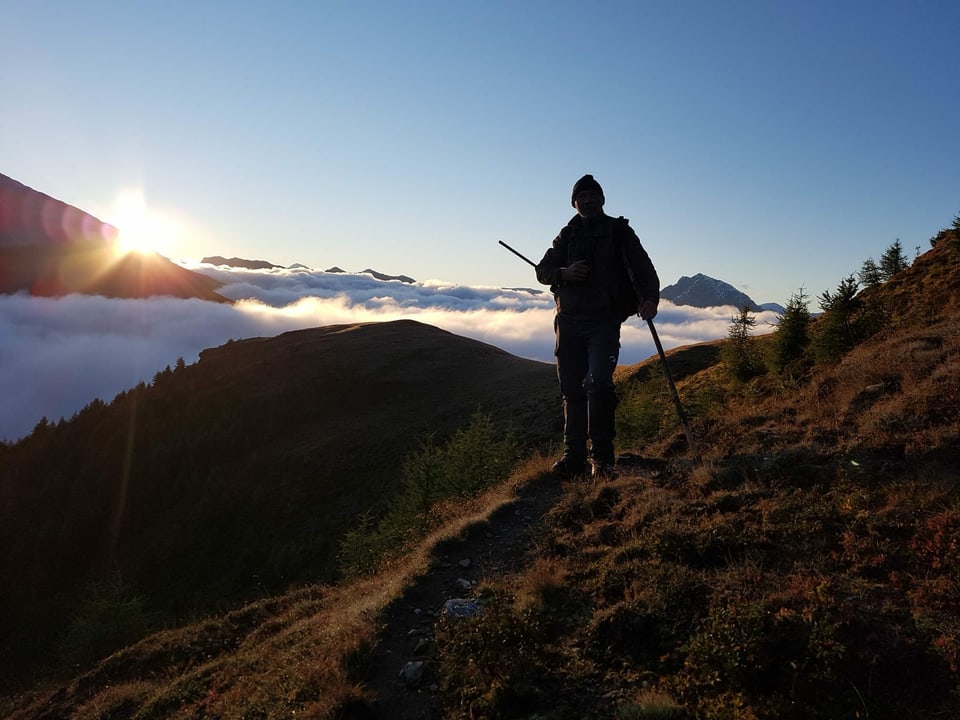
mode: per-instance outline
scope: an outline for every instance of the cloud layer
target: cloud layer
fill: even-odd
[[[76,295],[59,298],[30,297],[24,294],[0,296],[0,440],[13,441],[29,433],[43,416],[52,421],[68,418],[96,398],[109,402],[116,394],[146,380],[181,357],[188,364],[197,361],[200,351],[236,339],[271,336],[292,330],[336,324],[412,319],[494,345],[518,356],[548,362],[553,362],[552,297],[543,290],[461,286],[434,280],[414,283],[378,280],[366,274],[329,273],[305,269],[250,270],[203,266],[197,269],[225,283],[220,293],[237,301],[234,306],[171,298],[132,300]],[[725,336],[736,309],[677,307],[664,300],[655,323],[666,349]],[[657,353],[647,326],[636,317],[623,324],[620,364],[634,364]],[[760,332],[776,319],[774,312],[756,316]]]

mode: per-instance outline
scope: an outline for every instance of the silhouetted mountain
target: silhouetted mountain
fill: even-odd
[[[201,262],[213,265],[235,267],[250,269],[269,269],[283,267],[263,260],[250,260],[236,257],[230,258],[225,258],[221,256],[209,256],[202,258]]]
[[[0,175],[0,295],[24,291],[37,296],[59,296],[76,293],[117,297],[142,298],[159,295],[223,302],[230,302],[214,291],[221,285],[217,281],[186,269],[157,254],[118,253],[116,246],[118,229],[85,212],[26,186],[4,175]]]
[[[672,301],[676,305],[686,305],[704,308],[730,305],[739,308],[748,307],[753,311],[759,311],[763,308],[755,303],[749,296],[725,282],[698,273],[692,277],[683,276],[677,283],[667,286],[661,290],[660,297]]]
[[[369,268],[361,271],[361,274],[368,274],[379,280],[387,281],[394,280],[398,280],[405,283],[412,283],[416,282],[413,278],[403,275],[390,275],[384,274]]]
[[[0,247],[35,245],[65,244],[82,240],[94,244],[110,245],[117,239],[118,229],[85,212],[31,188],[7,176],[0,174]]]
[[[388,275],[372,269],[368,268],[358,272],[358,274],[366,274],[370,275],[376,279],[384,281],[388,281],[397,280],[406,283],[415,283],[415,279],[405,275]],[[333,273],[340,274],[347,272],[338,266],[333,266],[323,271],[327,273]]]
[[[479,408],[533,442],[554,434],[559,410],[554,366],[512,356],[500,349],[409,320],[383,324],[332,326],[234,342],[202,352],[198,363],[157,375],[153,384],[122,393],[110,405],[95,401],[69,422],[41,426],[21,442],[0,450],[0,667],[52,638],[83,585],[109,568],[172,615],[209,610],[297,583],[329,578],[339,538],[361,511],[382,509],[399,487],[402,460],[428,432],[444,438],[461,428]]]

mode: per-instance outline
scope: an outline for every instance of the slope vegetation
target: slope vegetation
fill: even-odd
[[[436,521],[450,520],[399,563],[371,577],[336,587],[308,586],[184,628],[152,636],[82,671],[72,682],[22,698],[12,717],[127,717],[503,718],[923,718],[960,716],[960,592],[960,483],[960,238],[952,233],[908,269],[864,295],[883,305],[889,322],[837,362],[813,365],[802,377],[771,375],[744,384],[727,381],[719,354],[711,344],[671,355],[685,365],[679,387],[693,419],[701,454],[692,457],[675,422],[660,418],[646,439],[621,446],[621,474],[612,481],[558,483],[549,476],[549,458],[533,454],[508,483],[459,506],[434,508]],[[655,367],[645,362],[618,375],[626,417],[660,401],[634,391],[656,380]],[[478,601],[479,613],[464,619],[443,613],[444,602],[456,592]],[[516,524],[534,506],[538,513],[529,532],[517,533]],[[401,684],[397,674],[412,662],[421,674]]]
[[[31,436],[13,446],[0,446],[0,541],[5,549],[0,562],[0,602],[6,675],[32,666],[37,651],[46,653],[76,609],[82,589],[116,577],[148,608],[178,622],[301,583],[332,578],[338,541],[362,511],[377,512],[392,499],[398,487],[401,461],[428,434],[446,437],[463,426],[478,409],[493,416],[501,427],[513,424],[526,442],[539,442],[553,433],[557,414],[555,378],[551,365],[516,358],[498,349],[408,320],[393,323],[327,327],[237,342],[203,352],[197,364],[158,374],[152,384],[123,393],[108,405],[96,401],[70,421],[39,426]]]

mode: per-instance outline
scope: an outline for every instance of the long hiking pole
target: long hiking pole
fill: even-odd
[[[686,414],[684,410],[661,342],[652,320],[648,318],[646,321],[656,346],[679,418],[684,430],[691,451],[696,455],[697,447]],[[622,247],[622,257],[624,266],[637,298],[642,300],[642,295],[627,254],[626,247]]]
[[[682,406],[678,392],[667,361],[666,356],[657,332],[653,323],[652,319],[647,319],[647,323],[659,354],[664,371],[678,415],[685,432],[686,438],[691,449],[695,453],[697,453],[697,449],[687,417]]]
[[[535,263],[513,248],[501,240],[498,243],[507,249],[532,266],[536,267]]]

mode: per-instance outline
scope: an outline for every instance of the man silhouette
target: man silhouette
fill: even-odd
[[[604,213],[605,198],[600,184],[589,174],[579,179],[573,187],[571,202],[577,213],[561,231],[536,267],[537,281],[551,286],[556,302],[554,325],[556,338],[555,353],[564,414],[564,452],[553,468],[558,475],[569,477],[590,473],[593,478],[613,477],[615,465],[614,443],[616,395],[612,376],[619,357],[621,323],[636,312],[645,320],[656,317],[659,299],[659,278],[652,263],[626,218],[612,218]]]

